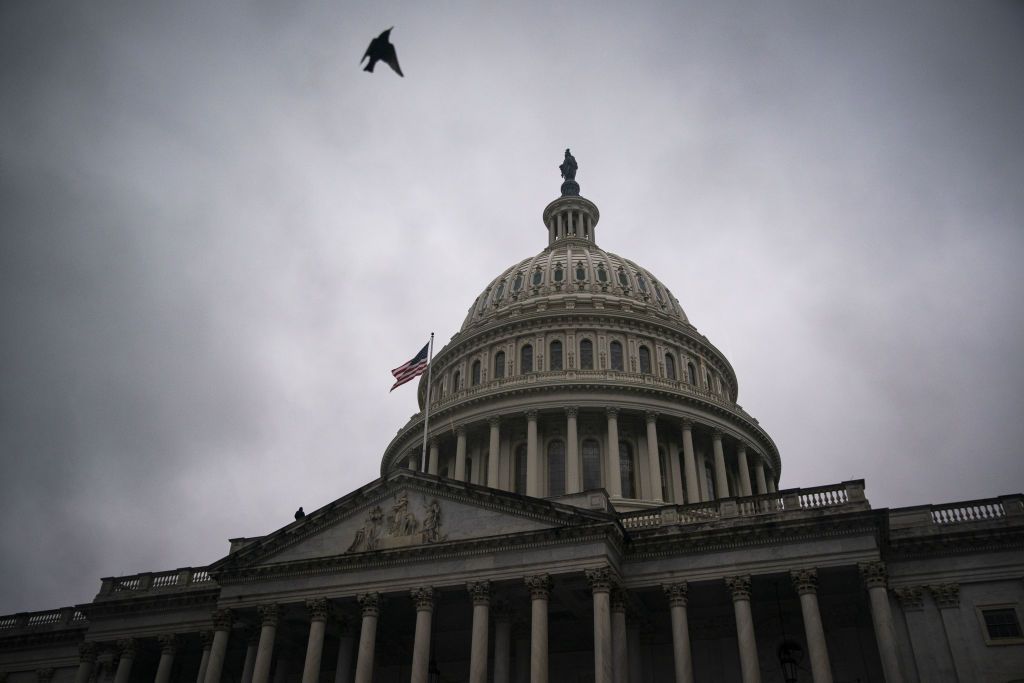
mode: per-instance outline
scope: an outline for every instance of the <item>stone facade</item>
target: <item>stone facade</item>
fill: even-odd
[[[767,432],[737,404],[738,382],[725,356],[691,325],[678,301],[652,273],[596,246],[597,206],[576,194],[554,200],[543,212],[548,247],[502,272],[473,303],[462,328],[438,354],[419,388],[420,409],[382,454],[381,478],[263,537],[233,539],[227,556],[208,566],[105,579],[91,603],[42,612],[0,616],[0,683],[113,681],[285,683],[400,681],[664,683],[677,682],[1015,681],[1024,679],[1024,641],[1020,630],[1024,580],[1024,496],[898,509],[871,509],[860,480],[807,489],[778,489],[782,459]],[[429,402],[428,448],[422,447]]]

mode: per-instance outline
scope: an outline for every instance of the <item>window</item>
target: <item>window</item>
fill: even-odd
[[[663,296],[660,288],[657,283],[654,283],[654,289],[656,298],[659,303],[664,304]]]
[[[522,272],[516,274],[513,284],[513,292],[518,293],[522,289],[524,282],[524,278]]]
[[[527,445],[524,443],[518,445],[515,452],[514,465],[514,493],[526,494],[527,485]]]
[[[674,356],[670,353],[666,353],[665,358],[665,364],[666,374],[667,378],[673,381],[677,379],[676,373],[675,362]]]
[[[553,278],[555,282],[561,283],[564,279],[564,270],[562,264],[558,264],[557,263],[553,272]]]
[[[640,346],[638,351],[639,357],[640,372],[643,374],[651,374],[651,357],[649,349],[645,346]]]
[[[706,494],[709,500],[714,500],[716,497],[713,475],[711,465],[705,461],[704,472],[705,470],[705,478]]]
[[[988,641],[997,641],[1018,640],[1022,639],[1022,632],[1015,608],[1011,606],[1003,607],[984,608],[980,610]]]
[[[558,340],[554,340],[550,344],[549,370],[563,370],[563,349],[562,342]]]
[[[559,496],[565,494],[565,446],[563,441],[559,440],[555,440],[549,443],[547,455],[548,477],[548,496]]]
[[[638,272],[636,274],[636,278],[639,290],[644,293],[647,293],[647,284],[645,279],[643,275]]]
[[[503,281],[498,284],[495,290],[494,299],[494,303],[497,304],[497,302],[501,300],[505,287],[505,282]]]
[[[628,442],[624,441],[619,441],[619,448],[621,484],[622,494],[623,498],[636,498],[635,479],[635,465],[632,448]]]
[[[459,371],[455,371],[453,375],[452,386],[451,390],[453,393],[458,391],[460,387],[461,383],[461,375]]]
[[[620,286],[624,289],[629,290],[629,282],[628,277],[624,269],[620,267],[617,273],[618,281]]]
[[[473,479],[472,475],[473,471],[473,462],[472,458],[467,457],[465,465],[465,481],[473,484]]]
[[[580,341],[580,369],[591,370],[593,369],[593,343],[588,338]]]
[[[523,346],[521,350],[520,369],[521,374],[526,374],[533,371],[533,346],[528,344]]]
[[[706,388],[710,391],[714,391],[714,385],[713,378],[710,372],[706,372],[705,382]]]
[[[696,370],[694,364],[691,362],[687,362],[687,375],[689,384],[696,385]]]
[[[623,351],[621,343],[617,341],[613,341],[610,345],[610,365],[612,370],[621,371],[624,369],[623,362]]]
[[[659,447],[659,456],[661,483],[661,494],[662,500],[667,502],[671,500],[669,485],[669,480],[671,475],[670,468],[670,460],[664,447]]]
[[[597,441],[593,439],[585,439],[582,444],[583,486],[584,490],[599,488],[601,487],[601,470],[600,447]]]
[[[584,282],[586,279],[586,270],[582,261],[581,261],[576,264],[575,273],[575,277],[578,282]]]
[[[599,282],[604,283],[608,283],[608,275],[605,269],[604,264],[599,264],[597,268],[597,278]]]
[[[531,281],[532,285],[536,287],[542,283],[543,279],[543,274],[539,267],[533,271]]]
[[[495,354],[494,365],[494,371],[493,375],[495,379],[502,378],[505,376],[505,363],[506,365],[505,354],[502,350]]]
[[[480,384],[481,380],[481,364],[479,360],[475,360],[472,364],[471,369],[471,382],[472,386],[476,386]]]

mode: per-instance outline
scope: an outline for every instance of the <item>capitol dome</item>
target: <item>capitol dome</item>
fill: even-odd
[[[581,195],[573,177],[562,184],[562,194],[544,209],[541,220],[548,237],[544,250],[505,269],[472,302],[460,331],[434,355],[431,373],[419,379],[419,412],[401,429],[383,454],[382,476],[402,467],[537,497],[562,499],[578,505],[588,490],[604,488],[618,510],[687,503],[776,491],[781,465],[778,451],[768,434],[737,404],[738,386],[734,370],[724,355],[691,325],[680,303],[663,281],[633,261],[601,249],[595,237],[600,213],[596,205]],[[426,454],[423,449],[424,421],[429,414]]]

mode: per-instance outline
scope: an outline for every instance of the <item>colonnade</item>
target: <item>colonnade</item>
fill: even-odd
[[[594,683],[623,683],[639,680],[638,632],[627,627],[626,612],[629,597],[617,572],[609,565],[583,571],[592,594]],[[484,578],[466,584],[472,607],[469,650],[469,683],[487,683],[492,615],[494,624],[493,682],[510,683],[513,651],[512,615],[505,602],[492,612],[492,585]],[[335,683],[371,683],[374,678],[378,623],[383,596],[372,591],[355,597],[361,613],[357,647],[352,629],[342,629],[335,668]],[[542,573],[523,578],[530,599],[528,653],[517,646],[518,658],[528,657],[529,683],[549,683],[549,602],[554,582],[567,578]],[[889,606],[886,570],[882,561],[859,564],[859,570],[867,590],[884,678],[889,683],[902,683],[892,614]],[[788,573],[798,594],[813,683],[833,683],[832,672],[817,596],[817,568],[803,566]],[[756,629],[751,607],[751,574],[723,576],[733,603],[738,657],[742,683],[761,683]],[[688,609],[690,591],[707,589],[707,581],[693,584],[683,579],[662,585],[670,617],[675,683],[694,683],[694,672]],[[249,640],[240,681],[244,683],[270,683],[271,666],[282,607],[276,603],[257,607],[258,636]],[[426,683],[430,672],[433,612],[436,596],[434,587],[427,585],[413,587],[409,592],[416,614],[410,668],[411,683]],[[333,612],[332,602],[325,597],[306,601],[309,625],[301,683],[320,682],[327,622]],[[233,611],[223,608],[212,613],[212,637],[205,640],[196,683],[220,683],[224,674],[225,655],[234,619]],[[169,681],[179,640],[174,634],[159,636],[161,653],[154,683]],[[130,679],[137,643],[131,638],[118,641],[120,656],[113,679],[114,683],[126,683]],[[83,643],[76,683],[85,683],[92,678],[97,657],[96,643]]]
[[[638,445],[642,436],[646,451],[633,453],[638,481],[636,494],[629,497],[657,503],[690,504],[733,496],[742,497],[776,492],[775,479],[762,456],[749,444],[726,434],[716,426],[700,424],[691,419],[666,416],[652,411],[637,411],[616,407],[586,410],[591,419],[600,413],[603,425],[600,481],[612,498],[623,498],[622,478],[623,456],[620,452],[621,421],[626,415],[637,422],[642,418],[645,429],[636,433]],[[428,474],[445,474],[457,480],[487,485],[492,488],[513,490],[515,477],[514,453],[518,444],[526,443],[525,494],[536,497],[553,495],[547,490],[540,427],[541,418],[549,426],[554,425],[565,446],[565,494],[584,491],[585,472],[581,454],[580,407],[571,406],[563,409],[564,423],[560,426],[552,411],[528,410],[514,418],[489,417],[485,423],[455,424],[448,428],[454,432],[454,458],[450,437],[434,436],[429,439],[425,467]],[[471,436],[475,437],[476,451],[486,455],[486,471],[481,471],[477,461],[471,477],[467,469]],[[710,453],[699,452],[695,447],[694,431],[698,428],[710,434]],[[421,469],[419,448],[408,455],[404,465],[413,470]],[[641,463],[645,466],[643,491],[639,485]],[[712,469],[713,486],[705,475],[706,468]],[[510,434],[510,423],[523,438]],[[442,472],[442,465],[450,459],[453,463]],[[667,495],[662,490],[663,479],[666,483]]]

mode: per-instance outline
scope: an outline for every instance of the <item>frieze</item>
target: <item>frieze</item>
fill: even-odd
[[[386,515],[379,504],[370,510],[362,527],[355,532],[355,537],[346,552],[358,552],[397,548],[426,543],[437,543],[446,540],[446,536],[441,532],[442,518],[441,505],[436,498],[428,502],[424,495],[423,500],[424,513],[422,523],[409,508],[408,494],[404,491],[396,495],[394,504]]]

